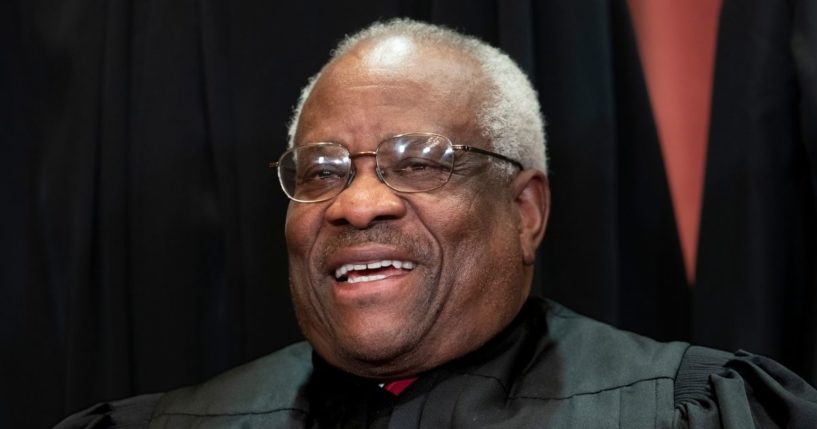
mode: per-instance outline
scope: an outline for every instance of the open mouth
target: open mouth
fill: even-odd
[[[414,269],[415,263],[410,261],[388,260],[382,260],[365,263],[351,263],[345,264],[337,268],[334,273],[336,280],[340,282],[356,283],[381,280],[396,275],[410,271]]]

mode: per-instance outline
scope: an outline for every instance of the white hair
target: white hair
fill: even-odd
[[[457,50],[473,58],[480,66],[487,83],[487,97],[477,113],[477,120],[482,135],[490,141],[494,151],[521,162],[526,169],[538,169],[547,175],[546,144],[544,122],[536,92],[525,74],[508,55],[478,39],[459,33],[447,28],[403,18],[399,18],[384,22],[377,22],[355,34],[346,37],[331,54],[330,62],[346,53],[365,40],[395,36],[408,37],[422,44],[449,47]],[[303,88],[289,124],[288,134],[290,147],[294,144],[294,139],[302,109],[322,71],[311,78],[307,85]],[[508,171],[513,171],[509,165]]]

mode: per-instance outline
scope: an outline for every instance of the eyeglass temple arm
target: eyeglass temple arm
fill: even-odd
[[[511,163],[516,166],[521,170],[524,170],[524,166],[518,161],[500,154],[479,148],[471,146],[465,145],[452,145],[453,149],[462,150],[468,152],[473,152],[494,157]]]

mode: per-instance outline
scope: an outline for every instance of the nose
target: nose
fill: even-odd
[[[375,160],[371,157],[355,159],[356,174],[350,185],[333,199],[325,214],[328,222],[335,225],[349,224],[359,229],[364,229],[377,221],[398,219],[406,215],[405,201],[379,179],[375,170]]]

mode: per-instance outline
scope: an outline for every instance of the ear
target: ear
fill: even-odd
[[[548,178],[540,171],[536,170],[522,170],[513,181],[514,199],[519,215],[519,238],[525,264],[530,265],[534,263],[536,250],[543,238],[546,228],[549,215],[550,201],[550,194]]]

